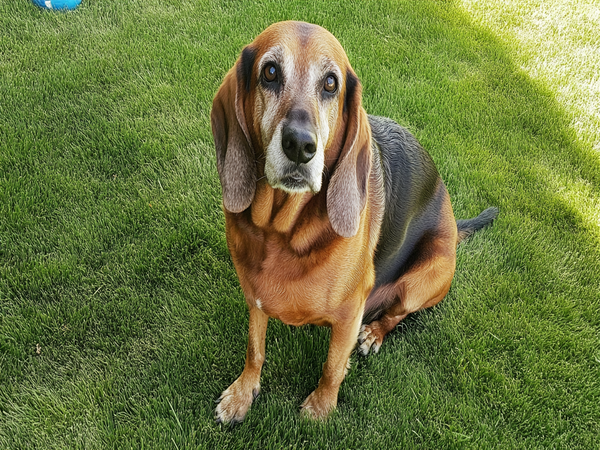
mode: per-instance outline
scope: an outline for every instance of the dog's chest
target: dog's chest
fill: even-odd
[[[321,325],[328,323],[328,316],[331,286],[336,284],[335,274],[323,274],[319,264],[314,264],[314,258],[319,256],[310,256],[300,257],[285,247],[276,239],[268,239],[264,241],[263,257],[261,261],[256,261],[254,268],[248,275],[246,281],[249,285],[257,307],[271,317],[277,318],[287,324],[297,326],[309,323]]]
[[[311,203],[296,202],[293,209],[289,207],[290,201],[278,206],[276,201],[267,201],[269,190],[257,194],[257,198],[249,211],[238,215],[226,214],[228,244],[243,289],[250,306],[256,306],[271,317],[279,319],[285,323],[296,326],[306,324],[326,325],[331,323],[336,310],[363,282],[366,265],[370,260],[367,247],[355,244],[364,240],[364,236],[358,235],[352,238],[342,238],[334,232],[324,212],[324,200],[316,198]],[[282,216],[290,216],[291,220],[280,220]]]
[[[287,324],[298,326],[309,323],[317,325],[326,325],[331,323],[331,315],[346,294],[340,286],[349,287],[346,267],[343,262],[346,258],[342,256],[338,245],[313,246],[311,250],[300,254],[290,245],[290,237],[275,233],[246,233],[232,223],[230,233],[228,233],[230,249],[239,279],[249,305],[258,307],[269,316],[280,320]]]

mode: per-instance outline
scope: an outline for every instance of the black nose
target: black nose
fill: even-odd
[[[310,130],[304,127],[292,125],[286,125],[282,131],[282,147],[285,154],[289,159],[297,164],[306,164],[313,158],[316,152],[316,135]]]

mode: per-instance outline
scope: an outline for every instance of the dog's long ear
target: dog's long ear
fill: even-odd
[[[250,47],[245,47],[235,66],[228,72],[214,99],[211,114],[211,123],[217,158],[217,167],[222,188],[224,206],[228,211],[236,213],[241,212],[248,208],[252,202],[255,194],[257,177],[255,159],[245,116],[244,107],[250,93],[252,70],[255,58],[255,51]]]
[[[344,103],[344,113],[346,117],[346,123],[345,138],[327,192],[327,212],[333,228],[338,234],[344,237],[352,237],[358,232],[361,214],[366,202],[368,179],[371,168],[372,151],[371,146],[371,134],[366,113],[362,107],[362,90],[359,80],[349,67],[346,77],[346,87]]]

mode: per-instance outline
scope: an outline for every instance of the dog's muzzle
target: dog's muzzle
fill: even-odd
[[[286,117],[276,130],[274,137],[267,149],[267,157],[265,171],[269,184],[274,188],[279,188],[291,194],[296,193],[309,192],[316,193],[320,191],[323,166],[324,153],[317,133],[317,129],[306,110],[302,109],[294,109],[289,112]]]

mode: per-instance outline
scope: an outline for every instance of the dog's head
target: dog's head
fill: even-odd
[[[370,131],[366,114],[361,104],[361,86],[341,45],[331,33],[316,25],[290,21],[277,23],[269,27],[244,49],[236,64],[229,72],[214,99],[211,120],[217,155],[217,165],[223,190],[223,203],[228,212],[241,212],[250,206],[254,197],[257,179],[264,174],[270,186],[291,194],[308,192],[318,194],[327,182],[327,212],[333,228],[338,234],[348,237],[356,234],[366,198],[367,182],[371,162]]]

